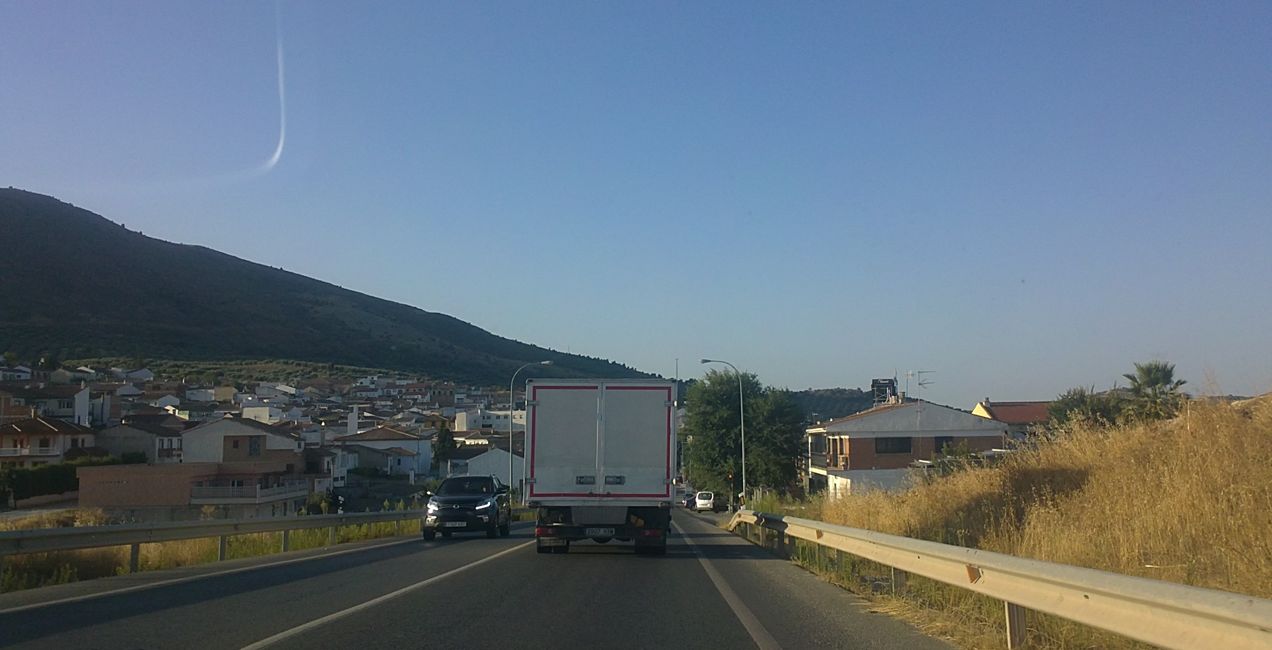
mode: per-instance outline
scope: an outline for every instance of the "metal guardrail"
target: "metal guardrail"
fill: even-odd
[[[886,534],[793,517],[744,510],[736,513],[727,526],[732,531],[743,525],[771,532],[777,549],[786,553],[791,539],[799,539],[893,567],[893,589],[903,589],[907,572],[1003,600],[1006,615],[1008,649],[1023,646],[1026,610],[1047,613],[1169,649],[1222,648],[1232,650],[1272,648],[1272,600],[1215,590],[1024,558]]]
[[[130,545],[130,572],[138,571],[140,545],[146,543],[219,537],[218,560],[226,559],[228,537],[250,533],[283,532],[280,551],[287,552],[290,546],[289,531],[328,528],[328,545],[336,545],[338,527],[375,523],[398,522],[422,518],[425,510],[402,510],[377,512],[252,519],[185,522],[38,529],[0,532],[0,561],[7,555]]]

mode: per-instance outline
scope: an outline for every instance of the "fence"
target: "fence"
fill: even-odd
[[[422,518],[426,512],[419,510],[378,512],[253,519],[59,528],[0,532],[0,562],[7,555],[130,545],[129,571],[135,572],[139,569],[140,544],[169,541],[218,537],[219,541],[218,560],[226,559],[228,538],[235,535],[270,532],[283,532],[280,551],[287,552],[290,548],[289,531],[328,528],[328,545],[335,545],[339,527],[395,521],[400,529],[400,522]]]
[[[798,518],[744,510],[735,514],[727,527],[785,556],[796,539],[892,567],[893,590],[903,590],[909,572],[1003,601],[1007,625],[1007,648],[1023,646],[1027,610],[1047,613],[1166,648],[1222,648],[1234,650],[1272,648],[1272,600],[1024,558],[886,534]]]

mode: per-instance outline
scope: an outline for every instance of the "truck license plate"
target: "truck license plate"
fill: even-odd
[[[615,532],[613,528],[585,528],[585,536],[590,537],[612,537]]]
[[[457,521],[455,522],[443,522],[443,527],[452,528],[458,528],[466,526],[466,522]]]

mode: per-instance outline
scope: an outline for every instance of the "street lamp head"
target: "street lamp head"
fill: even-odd
[[[540,361],[540,365],[547,366],[551,366],[553,365],[553,361],[551,360]]]
[[[703,358],[705,359],[701,359],[700,363],[705,364],[713,362],[713,360]]]

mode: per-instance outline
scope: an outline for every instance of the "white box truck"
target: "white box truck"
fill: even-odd
[[[634,542],[636,553],[665,554],[674,495],[675,441],[675,383],[663,380],[582,380],[532,379],[527,381],[527,505],[536,509],[535,534],[539,553],[567,553],[571,541],[590,539],[602,543],[613,540]]]

